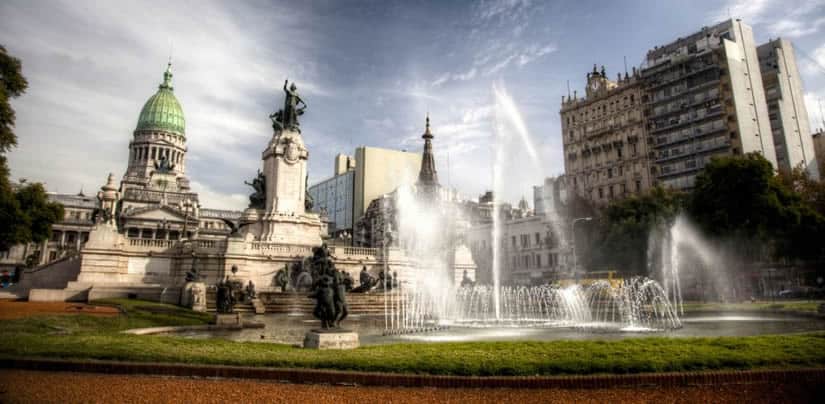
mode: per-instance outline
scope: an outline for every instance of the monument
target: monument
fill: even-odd
[[[321,328],[312,330],[305,335],[304,348],[325,349],[348,349],[357,348],[359,344],[358,334],[341,328],[341,322],[348,316],[348,307],[346,301],[346,287],[343,274],[337,270],[328,249],[325,243],[323,246],[314,248],[310,272],[317,281],[314,282],[312,293],[309,297],[317,300],[312,314],[321,321]]]
[[[248,224],[244,239],[263,242],[293,245],[316,246],[321,245],[322,223],[318,215],[307,212],[306,188],[308,151],[302,137],[298,117],[304,114],[307,106],[297,92],[297,86],[286,81],[284,85],[285,99],[283,107],[271,115],[273,136],[262,155],[263,169],[252,182],[248,184],[256,191],[250,197],[250,205],[242,217],[242,222]]]

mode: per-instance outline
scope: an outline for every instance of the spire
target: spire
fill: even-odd
[[[430,123],[429,114],[427,114],[426,117],[426,123],[425,132],[422,137],[422,138],[427,139],[432,139],[433,137],[430,130]]]
[[[170,58],[168,62],[167,68],[164,73],[163,78],[164,76],[163,83],[158,87],[161,89],[166,89],[173,90],[172,83],[172,75],[173,77],[171,66],[171,55]]]
[[[418,185],[421,190],[430,193],[434,193],[433,191],[439,186],[437,176],[432,148],[432,140],[434,137],[431,132],[430,128],[429,115],[427,115],[425,131],[422,137],[425,141],[420,172],[419,171]]]

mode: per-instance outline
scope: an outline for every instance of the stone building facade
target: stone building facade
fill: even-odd
[[[564,152],[565,175],[568,186],[580,195],[598,205],[604,205],[615,199],[642,193],[652,186],[648,139],[644,117],[644,87],[638,72],[634,69],[632,74],[619,74],[616,81],[609,80],[603,66],[600,71],[594,66],[593,71],[587,74],[586,96],[580,99],[577,94],[563,98],[561,112],[562,132]]]
[[[566,185],[596,205],[604,205],[614,199],[643,192],[652,186],[683,190],[692,188],[697,174],[715,156],[760,153],[775,167],[786,170],[801,165],[815,178],[820,177],[792,44],[783,40],[773,40],[756,48],[752,27],[738,20],[728,20],[650,50],[641,69],[614,81],[608,80],[603,68],[588,73],[586,97],[580,99],[577,95],[563,97],[561,111]]]

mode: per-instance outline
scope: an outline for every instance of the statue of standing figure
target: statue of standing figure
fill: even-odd
[[[217,290],[216,297],[217,313],[231,313],[234,311],[235,299],[232,283],[228,279],[222,280],[216,285]]]
[[[277,131],[282,130],[294,130],[300,133],[298,117],[304,114],[307,105],[297,92],[297,85],[293,82],[290,86],[288,80],[285,80],[283,89],[286,94],[284,104],[284,108],[270,115],[273,125],[273,129]]]

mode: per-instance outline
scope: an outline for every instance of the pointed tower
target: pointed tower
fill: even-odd
[[[421,166],[417,183],[419,193],[429,197],[437,196],[437,192],[440,187],[438,180],[433,153],[432,142],[433,136],[430,129],[430,122],[429,117],[427,114],[425,131],[422,137],[425,140]]]

